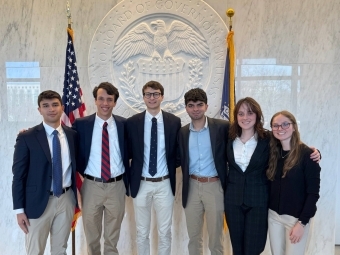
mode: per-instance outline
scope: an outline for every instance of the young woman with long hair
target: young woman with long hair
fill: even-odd
[[[304,255],[309,231],[309,222],[316,212],[316,203],[319,199],[320,179],[320,165],[309,158],[312,150],[301,142],[297,123],[295,118],[289,111],[282,111],[277,113],[272,117],[271,122],[272,133],[270,141],[270,153],[269,166],[267,170],[267,176],[270,181],[269,206],[269,235],[272,254],[279,255]]]

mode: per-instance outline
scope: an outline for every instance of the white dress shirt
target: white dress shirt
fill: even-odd
[[[87,166],[85,170],[85,174],[90,175],[94,177],[101,178],[101,172],[102,134],[103,126],[104,122],[108,123],[107,130],[108,130],[110,155],[110,162],[111,178],[116,177],[124,173],[125,171],[119,145],[118,134],[116,124],[114,119],[112,115],[108,120],[105,121],[96,114],[92,136],[92,140],[89,158]]]
[[[233,142],[233,148],[235,161],[237,165],[241,168],[243,172],[247,169],[248,165],[257,145],[257,134],[255,134],[245,143],[244,144],[238,136]]]
[[[144,160],[142,174],[143,177],[153,178],[162,177],[168,175],[168,171],[166,157],[165,143],[164,124],[163,120],[162,111],[161,111],[155,116],[152,116],[147,110],[145,115],[144,134]],[[157,172],[153,177],[149,173],[149,168],[150,146],[151,136],[152,118],[155,117],[157,120]]]

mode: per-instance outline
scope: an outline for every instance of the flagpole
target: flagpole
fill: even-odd
[[[71,29],[72,29],[71,24],[72,23],[71,18],[71,13],[69,1],[67,1],[66,6],[66,15],[68,19],[68,28]],[[76,254],[75,249],[75,229],[72,231],[71,229],[72,239],[72,255],[75,255]]]
[[[68,28],[71,29],[71,22],[72,24],[71,18],[71,14],[69,1],[68,0],[66,6],[66,10],[68,21]]]

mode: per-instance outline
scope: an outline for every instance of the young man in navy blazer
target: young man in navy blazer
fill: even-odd
[[[171,251],[171,234],[172,216],[175,188],[176,161],[177,141],[177,133],[181,126],[180,119],[172,114],[162,111],[160,106],[164,96],[164,88],[159,82],[151,81],[144,85],[142,90],[143,94],[143,98],[147,108],[144,112],[134,115],[127,120],[129,155],[131,159],[130,178],[130,187],[134,205],[137,233],[137,251],[139,255],[150,255],[150,250],[149,235],[150,231],[151,215],[151,210],[152,202],[157,216],[158,240],[158,255],[170,255]]]
[[[59,94],[54,91],[49,90],[41,93],[38,97],[38,109],[43,118],[43,122],[25,132],[19,134],[16,141],[13,162],[13,182],[12,187],[13,207],[17,215],[18,224],[25,234],[26,250],[27,254],[43,254],[44,252],[48,235],[50,235],[51,245],[51,254],[66,254],[67,243],[70,231],[75,207],[77,203],[76,194],[76,145],[77,135],[75,131],[65,126],[60,126],[60,118],[63,112],[62,100]]]
[[[77,160],[78,170],[84,177],[84,181],[81,189],[83,222],[87,245],[88,255],[94,255],[101,254],[101,248],[100,241],[102,233],[102,223],[104,226],[104,245],[103,250],[105,255],[118,255],[117,245],[119,238],[120,230],[125,210],[125,194],[128,194],[128,181],[126,173],[128,169],[128,163],[125,127],[126,119],[119,116],[111,114],[119,96],[119,92],[111,83],[103,82],[93,89],[93,94],[97,108],[97,112],[87,117],[76,119],[73,125],[79,136],[78,144],[79,152]]]

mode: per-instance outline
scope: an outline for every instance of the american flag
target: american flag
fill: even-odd
[[[66,53],[65,72],[64,77],[64,81],[63,94],[62,99],[64,107],[64,112],[61,119],[63,124],[67,126],[71,126],[76,118],[82,117],[86,116],[86,108],[83,99],[82,95],[82,91],[79,84],[79,79],[78,75],[76,57],[73,42],[73,30],[69,28],[67,29],[68,35],[68,39]]]
[[[71,126],[75,120],[77,118],[86,116],[86,108],[82,96],[82,91],[80,87],[78,74],[77,67],[76,57],[73,42],[73,30],[70,28],[67,29],[68,35],[68,39],[66,51],[65,71],[64,78],[64,84],[63,91],[62,100],[64,107],[64,112],[61,118],[62,124],[67,126]],[[74,231],[76,226],[77,220],[81,215],[81,212],[79,208],[76,208],[72,224],[71,230]],[[82,180],[78,172],[76,175],[76,185],[79,191],[82,184]]]

